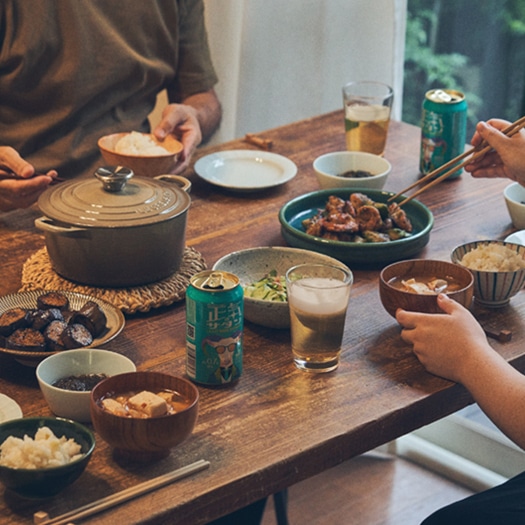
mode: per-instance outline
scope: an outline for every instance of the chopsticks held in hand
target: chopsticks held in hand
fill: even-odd
[[[428,183],[420,188],[410,196],[398,203],[398,206],[402,206],[428,189],[436,185],[450,176],[468,164],[482,157],[491,150],[491,146],[484,141],[478,146],[470,149],[458,156],[452,159],[437,169],[430,172],[422,178],[389,198],[389,202],[395,200],[403,194],[417,186]],[[525,126],[525,115],[505,128],[502,132],[509,137],[513,136]],[[464,161],[457,165],[456,164],[472,154],[472,158]]]

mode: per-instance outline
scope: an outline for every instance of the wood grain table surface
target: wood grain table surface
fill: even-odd
[[[4,524],[31,523],[33,512],[43,510],[54,516],[201,459],[211,462],[206,470],[84,521],[99,524],[202,524],[273,493],[447,415],[473,402],[462,387],[427,373],[401,339],[399,326],[381,307],[378,290],[378,270],[356,269],[344,337],[341,364],[334,373],[314,375],[300,371],[293,366],[289,330],[273,330],[246,323],[244,339],[244,372],[238,383],[225,388],[200,387],[200,412],[194,434],[162,461],[145,465],[122,464],[100,438],[88,468],[74,484],[51,500],[28,502],[2,490],[0,515]],[[311,164],[320,154],[345,148],[343,114],[338,111],[259,133],[261,137],[273,140],[273,152],[289,157],[298,167],[297,177],[282,186],[254,193],[234,193],[208,184],[189,169],[187,174],[193,183],[187,229],[187,244],[200,252],[210,268],[218,258],[232,251],[257,246],[284,245],[277,212],[290,198],[319,189]],[[467,173],[457,179],[442,183],[418,198],[434,213],[435,224],[428,244],[419,257],[447,259],[458,244],[478,239],[503,239],[513,231],[501,191],[509,181],[472,179]],[[155,370],[183,376],[185,357],[185,307],[184,302],[128,317],[123,333],[103,347],[127,355],[142,370]],[[45,245],[43,236],[32,224],[41,213],[36,208],[0,214],[0,295],[19,291],[23,262]],[[394,166],[384,190],[399,191],[418,178],[420,128],[392,121],[385,156]],[[489,328],[513,330],[513,339],[508,343],[491,342],[494,348],[521,370],[525,368],[524,328],[525,298],[522,291],[507,307],[497,310],[475,309],[476,317]],[[26,416],[52,415],[40,393],[33,368],[22,365],[7,356],[0,356],[0,391],[18,402]],[[200,150],[195,158],[220,150],[258,149],[240,139]]]

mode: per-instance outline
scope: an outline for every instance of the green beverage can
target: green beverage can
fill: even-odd
[[[466,138],[467,104],[464,94],[457,90],[443,89],[434,89],[427,92],[423,103],[421,133],[420,170],[421,174],[427,174],[443,165],[464,152]],[[457,178],[461,173],[460,169],[455,173],[448,178]]]
[[[238,277],[228,272],[212,270],[207,270],[198,273],[191,278],[186,294],[186,372],[189,378],[201,384],[217,386],[232,383],[242,375],[244,302],[243,290]]]

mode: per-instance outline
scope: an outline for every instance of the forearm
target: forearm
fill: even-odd
[[[222,117],[222,110],[220,102],[215,92],[212,88],[211,90],[186,97],[181,103],[193,107],[196,112],[196,117],[199,123],[204,141],[208,140],[219,125]]]
[[[477,358],[469,364],[469,370],[462,374],[461,382],[469,391],[480,407],[502,432],[521,447],[525,449],[525,376],[512,367],[498,354],[494,351],[480,353]]]

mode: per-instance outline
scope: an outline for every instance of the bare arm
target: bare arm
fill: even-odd
[[[423,314],[398,310],[396,317],[403,328],[401,336],[404,340],[412,344],[415,354],[429,372],[464,385],[488,417],[511,439],[525,449],[525,377],[511,366],[490,346],[482,329],[470,312],[443,294],[437,298],[444,314]]]

